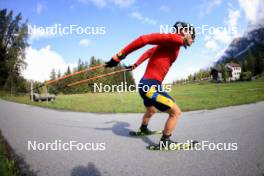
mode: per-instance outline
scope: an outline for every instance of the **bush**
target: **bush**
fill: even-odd
[[[252,72],[248,71],[244,72],[242,72],[241,75],[241,80],[246,81],[250,81],[252,78]]]

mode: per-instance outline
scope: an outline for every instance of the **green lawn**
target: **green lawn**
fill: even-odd
[[[202,83],[182,85],[175,85],[169,94],[176,99],[177,104],[181,107],[182,111],[198,110],[203,109],[212,109],[220,107],[250,103],[252,103],[264,100],[264,77],[254,81],[219,84],[213,83]],[[58,95],[55,102],[30,102],[29,96],[15,96],[11,97],[2,94],[2,98],[7,100],[44,107],[74,111],[93,112],[144,112],[144,107],[141,99],[137,92],[131,93],[125,92],[127,93],[93,93],[69,95]]]
[[[0,175],[3,176],[17,176],[22,175],[19,172],[19,171],[15,164],[15,161],[13,160],[8,159],[8,150],[7,145],[4,140],[0,131]]]

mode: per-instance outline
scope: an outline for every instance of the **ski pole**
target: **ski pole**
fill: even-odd
[[[35,90],[44,86],[50,85],[54,83],[70,77],[80,74],[93,70],[100,68],[105,66],[105,64],[100,64],[102,65],[97,65],[93,67],[90,67],[86,69],[80,71],[67,75],[64,76],[53,80],[46,81],[40,85],[34,88],[27,91],[26,93],[28,93],[32,91],[33,90]]]
[[[73,76],[77,75],[93,70],[104,67],[106,65],[104,64],[100,64],[102,65],[97,65],[93,67],[90,67],[86,69],[79,71],[76,72],[68,75],[66,75],[56,79],[47,81],[43,84],[48,85],[50,85],[54,83],[65,79]]]
[[[79,81],[72,83],[68,84],[67,87],[70,87],[85,83],[90,81],[93,80],[107,76],[113,75],[118,73],[127,71],[131,71],[131,69],[120,69],[122,70],[115,71],[108,73],[93,77]]]
[[[31,89],[26,92],[25,93],[25,94],[29,93],[34,90],[35,90],[44,86],[46,86],[45,82],[44,84],[43,82],[42,84],[36,87]]]

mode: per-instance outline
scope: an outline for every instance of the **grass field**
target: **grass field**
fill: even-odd
[[[182,85],[175,85],[169,94],[174,97],[178,105],[181,107],[182,111],[186,111],[206,109],[212,109],[220,107],[250,103],[252,103],[264,100],[264,79],[263,77],[257,80],[246,82],[224,83],[219,84],[213,83],[201,83]],[[85,94],[63,95],[58,95],[56,101],[52,102],[31,102],[28,95],[26,96],[8,96],[2,93],[1,98],[7,100],[28,104],[44,107],[73,111],[92,112],[144,112],[144,107],[141,99],[137,92],[133,92],[131,93],[127,92],[125,93],[89,93]]]
[[[0,175],[3,176],[19,176],[21,175],[18,169],[15,164],[15,161],[10,159],[9,160],[8,152],[11,152],[8,149],[8,147],[4,139],[1,134],[1,130],[0,133]]]

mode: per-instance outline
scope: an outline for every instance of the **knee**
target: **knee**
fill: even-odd
[[[169,112],[170,117],[177,118],[179,118],[181,114],[181,112],[180,108],[173,107],[172,109],[171,107],[171,110]]]

